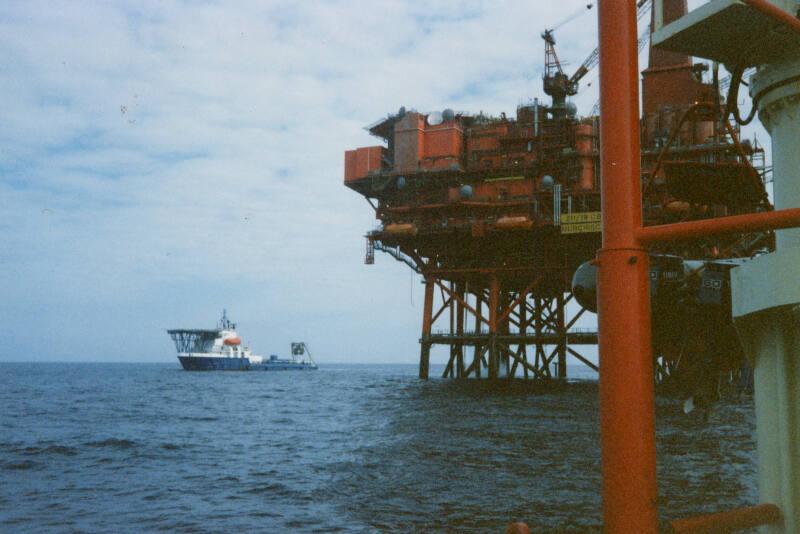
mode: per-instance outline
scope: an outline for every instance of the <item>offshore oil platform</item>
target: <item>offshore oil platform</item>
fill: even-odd
[[[419,376],[428,379],[431,347],[439,344],[450,348],[444,377],[566,378],[568,357],[598,369],[578,348],[598,343],[598,332],[575,327],[581,317],[596,310],[594,256],[601,245],[599,117],[596,109],[583,118],[568,98],[577,94],[581,80],[599,63],[597,49],[571,74],[565,72],[556,52],[555,29],[545,30],[543,92],[551,98],[549,103],[535,99],[517,107],[515,116],[475,114],[450,110],[424,113],[403,107],[367,128],[383,144],[345,151],[344,184],[368,199],[381,226],[366,235],[366,264],[374,263],[375,250],[387,253],[423,276],[425,284]],[[741,69],[722,79],[717,66],[693,62],[688,55],[650,47],[648,67],[641,73],[641,174],[644,226],[649,226],[773,210],[764,187],[770,177],[759,143],[740,140],[739,87],[748,73]],[[731,321],[729,270],[751,256],[774,250],[773,232],[758,232],[656,244],[649,248],[653,343],[656,380],[666,382],[710,360],[723,372],[737,373],[744,360]],[[638,1],[638,17],[652,20],[639,38],[640,52],[647,44],[656,21],[663,25],[686,15],[686,0],[662,0],[652,10],[650,0]]]

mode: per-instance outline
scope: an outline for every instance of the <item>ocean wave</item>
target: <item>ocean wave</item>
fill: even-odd
[[[134,448],[138,446],[135,442],[127,439],[110,438],[105,440],[88,442],[83,445],[88,447],[99,448],[109,448],[123,450]]]
[[[294,493],[284,484],[275,482],[275,483],[259,484],[248,488],[243,491],[244,493],[253,494],[269,494],[277,496],[284,496],[290,493]]]
[[[34,469],[40,466],[40,464],[31,460],[24,460],[20,462],[3,462],[1,465],[3,470],[17,471],[18,470],[27,470]]]
[[[273,469],[266,471],[252,471],[251,470],[250,475],[256,477],[273,477],[279,474],[280,473],[276,470]]]
[[[249,513],[251,516],[261,518],[271,518],[280,517],[282,516],[278,513],[262,509],[260,509]]]
[[[62,445],[47,445],[45,446],[31,446],[23,448],[20,452],[26,455],[53,455],[74,456],[78,454],[78,450],[73,447]]]
[[[271,423],[285,425],[289,425],[294,423],[294,420],[290,418],[282,417],[280,418],[275,418],[270,421]]]
[[[183,416],[178,418],[183,421],[204,422],[211,422],[218,421],[220,417],[210,416]]]

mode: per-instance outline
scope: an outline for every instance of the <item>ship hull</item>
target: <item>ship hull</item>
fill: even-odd
[[[184,370],[193,371],[218,371],[222,370],[229,371],[296,371],[317,370],[316,365],[305,364],[290,362],[266,362],[257,364],[253,364],[246,358],[207,357],[199,356],[177,356]]]
[[[203,357],[197,356],[179,356],[178,358],[184,370],[200,371],[215,370],[234,370],[238,371],[249,370],[251,366],[249,360],[244,358]]]

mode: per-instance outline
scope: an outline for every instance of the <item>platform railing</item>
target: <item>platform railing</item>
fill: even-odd
[[[670,532],[677,534],[719,534],[730,533],[762,526],[780,523],[782,519],[780,509],[773,504],[763,504],[757,506],[747,507],[711,514],[704,515],[673,521],[669,523]]]

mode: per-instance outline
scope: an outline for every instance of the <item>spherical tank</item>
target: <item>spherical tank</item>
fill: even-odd
[[[575,103],[571,102],[567,102],[565,105],[567,115],[570,117],[575,117],[577,114],[577,107]]]
[[[597,309],[596,295],[597,277],[597,268],[592,261],[581,264],[575,272],[572,279],[572,291],[577,301],[581,306],[590,311],[596,313]]]
[[[440,125],[444,121],[443,116],[441,112],[433,112],[428,115],[427,120],[427,124],[430,126],[436,126]]]

